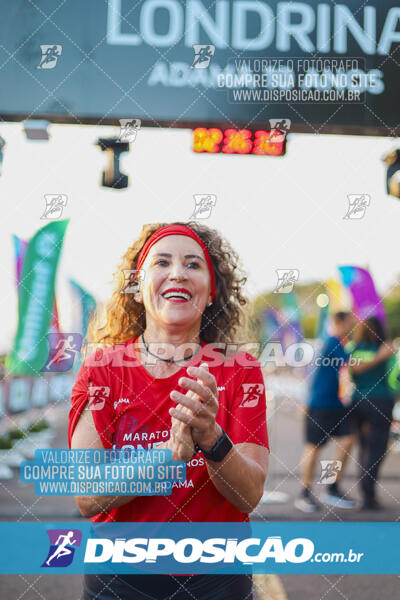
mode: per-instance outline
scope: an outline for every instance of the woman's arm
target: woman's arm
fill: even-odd
[[[377,365],[391,357],[395,352],[395,351],[391,344],[384,343],[380,347],[376,353],[373,359],[368,361],[363,361],[359,364],[350,367],[351,372],[356,375],[360,374],[369,370],[377,366]],[[355,357],[357,357],[357,353]]]
[[[77,423],[71,441],[71,449],[104,449],[103,444],[97,432],[92,415],[91,410],[83,410]],[[133,500],[136,496],[103,496],[98,495],[94,496],[75,496],[75,500],[83,517],[89,518],[102,512],[104,512],[116,507],[122,506]]]
[[[210,477],[218,491],[237,508],[245,513],[250,513],[256,508],[263,494],[265,481],[267,476],[268,468],[268,448],[251,443],[242,443],[236,444],[222,461],[218,463],[208,460],[206,463]]]
[[[242,512],[250,513],[256,507],[262,496],[268,468],[268,451],[265,447],[250,443],[236,444],[221,462],[214,462],[207,459],[207,466],[210,477],[220,493]],[[218,409],[218,392],[215,378],[208,370],[207,364],[202,364],[200,368],[190,366],[187,371],[190,376],[197,377],[197,381],[183,376],[179,381],[179,385],[187,389],[189,393],[183,394],[175,390],[171,393],[171,397],[175,402],[179,403],[179,407],[170,409],[171,416],[191,426],[193,439],[203,450],[210,451],[222,434],[222,430],[215,420]],[[191,412],[183,412],[182,407],[186,407]]]
[[[104,449],[103,444],[97,432],[93,419],[91,410],[83,410],[77,423],[71,441],[71,449]],[[134,500],[137,496],[104,496],[97,495],[93,496],[76,496],[75,499],[82,516],[88,518],[111,509],[122,506]],[[189,460],[193,454],[193,444],[189,428],[172,418],[171,438],[166,442],[157,446],[157,449],[168,449],[172,450],[172,460]]]
[[[71,449],[105,449],[97,431],[93,419],[91,410],[83,410],[75,427],[71,442]],[[75,500],[83,517],[89,518],[111,509],[132,502],[138,495],[133,496],[75,496]],[[193,454],[193,443],[189,428],[172,418],[171,438],[166,442],[156,447],[162,449],[172,450],[172,460],[189,460]]]

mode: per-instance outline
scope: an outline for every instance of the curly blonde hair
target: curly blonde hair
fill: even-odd
[[[214,229],[194,221],[187,223],[176,222],[172,225],[186,225],[193,229],[206,245],[209,252],[215,275],[216,289],[216,296],[211,306],[205,308],[201,319],[200,338],[205,342],[233,342],[236,334],[245,332],[246,324],[245,305],[249,302],[242,292],[247,279],[242,270],[238,256],[229,243]],[[134,294],[121,293],[125,283],[124,270],[136,270],[137,259],[142,248],[152,234],[169,223],[144,224],[138,239],[127,249],[117,270],[114,274],[115,289],[105,307],[105,320],[97,312],[93,315],[88,328],[87,341],[101,344],[114,345],[139,336],[146,330],[146,317],[143,304],[135,301]]]

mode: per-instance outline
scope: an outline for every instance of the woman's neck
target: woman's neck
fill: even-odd
[[[139,353],[142,364],[153,377],[160,378],[168,377],[183,367],[185,363],[185,359],[188,360],[197,352],[200,342],[199,327],[195,329],[180,331],[167,330],[163,328],[155,328],[148,324],[143,334],[139,339]],[[164,359],[174,360],[179,359],[177,362],[169,362]],[[144,338],[144,345],[140,343]]]
[[[181,345],[190,343],[199,344],[200,342],[200,327],[198,323],[193,327],[188,329],[176,328],[174,327],[168,328],[156,326],[151,323],[147,323],[147,325],[143,335],[147,343],[160,343],[171,344],[176,348]]]

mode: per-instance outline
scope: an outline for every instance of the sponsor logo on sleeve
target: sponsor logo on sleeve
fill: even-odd
[[[264,385],[259,383],[248,383],[242,384],[243,392],[243,398],[239,406],[243,408],[252,408],[257,406],[261,396],[264,391]]]
[[[89,394],[88,402],[85,408],[86,410],[90,410],[95,411],[103,409],[105,405],[107,399],[110,395],[110,388],[107,386],[96,386],[90,385],[88,390]]]

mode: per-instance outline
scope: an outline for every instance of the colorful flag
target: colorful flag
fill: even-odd
[[[50,324],[54,302],[56,273],[65,232],[69,220],[62,220],[49,223],[38,231],[29,242],[25,251],[18,292],[18,324],[13,349],[6,361],[6,368],[12,375],[37,375],[46,362],[48,354],[48,342],[46,338]]]
[[[56,298],[55,296],[54,301],[53,308],[50,325],[49,330],[50,333],[61,334],[59,320],[57,304]]]
[[[28,244],[29,243],[24,240],[13,234],[13,238],[15,254],[16,258],[16,283],[18,288],[20,281],[22,267],[26,249]]]
[[[384,322],[386,318],[384,307],[381,299],[377,293],[370,273],[364,268],[352,266],[340,266],[339,270],[343,284],[350,290],[353,301],[353,311],[357,317],[361,320],[374,316]]]
[[[293,292],[281,295],[283,307],[282,305],[283,335],[284,343],[285,347],[292,343],[297,343],[303,340],[304,336],[300,320],[300,312],[295,292]]]
[[[80,314],[79,321],[79,325],[77,324],[76,331],[81,333],[82,337],[86,336],[88,324],[91,316],[96,307],[96,302],[94,297],[77,283],[75,280],[71,279],[69,281],[74,294],[78,301],[79,312]]]
[[[342,283],[336,279],[332,278],[328,278],[326,282],[326,290],[329,297],[329,310],[330,314],[342,311],[346,312],[351,310],[352,306],[352,299],[348,289],[346,289]]]
[[[16,277],[17,289],[19,287],[22,269],[25,254],[28,243],[27,241],[23,240],[14,234],[13,233],[13,238],[16,260]],[[57,302],[55,297],[54,302],[49,332],[53,333],[60,333],[60,329],[58,313]]]
[[[277,310],[272,308],[268,308],[263,311],[262,334],[262,340],[263,346],[269,342],[282,342],[282,326],[280,320],[279,314]]]

